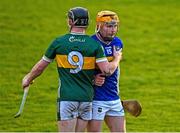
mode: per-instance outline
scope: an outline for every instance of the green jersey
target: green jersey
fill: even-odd
[[[54,59],[55,59],[57,63],[57,67],[59,75],[60,82],[59,91],[60,100],[63,101],[74,101],[87,102],[92,101],[94,93],[92,83],[94,76],[95,63],[98,62],[106,61],[107,60],[104,54],[104,52],[100,44],[93,39],[87,35],[71,34],[67,34],[65,35],[60,37],[54,40],[47,50],[43,58],[45,60],[49,62],[50,62]]]

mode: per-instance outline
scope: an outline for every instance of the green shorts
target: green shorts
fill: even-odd
[[[57,115],[58,121],[63,120],[70,120],[76,118],[80,118],[84,120],[91,120],[92,118],[92,102],[84,102],[68,101],[61,101],[57,100]]]

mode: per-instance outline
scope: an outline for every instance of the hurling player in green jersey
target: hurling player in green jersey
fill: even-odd
[[[101,72],[107,75],[111,75],[115,70],[121,57],[121,52],[117,50],[114,54],[114,60],[109,63],[106,58],[104,54],[103,48],[93,39],[89,36],[85,34],[86,29],[88,25],[89,15],[87,9],[80,7],[71,8],[68,12],[68,22],[70,33],[68,33],[55,39],[49,47],[42,58],[23,79],[22,84],[23,88],[27,87],[35,78],[39,76],[50,63],[55,59],[57,64],[57,68],[59,76],[59,85],[58,92],[57,109],[58,127],[59,131],[66,132],[73,132],[75,131],[80,132],[85,131],[88,121],[92,119],[92,110],[93,90],[93,86],[92,84],[95,67],[96,64],[100,68]]]

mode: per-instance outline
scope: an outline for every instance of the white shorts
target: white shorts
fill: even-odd
[[[70,120],[76,118],[80,118],[84,120],[91,120],[92,118],[92,102],[84,102],[68,101],[59,101],[58,99],[57,104],[57,115],[58,121],[63,120]]]
[[[125,114],[124,115],[124,110],[121,102],[119,98],[118,100],[110,101],[95,101],[94,99],[92,106],[93,104],[92,119],[97,120],[104,120],[104,117],[107,116],[124,116]]]

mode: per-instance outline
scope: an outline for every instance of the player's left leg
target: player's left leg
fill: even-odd
[[[111,101],[112,105],[111,103],[111,108],[107,113],[106,111],[105,121],[111,132],[126,132],[126,126],[125,117],[124,117],[125,115],[123,107],[121,102],[119,98],[118,100]]]
[[[112,133],[113,132],[126,132],[126,124],[124,116],[106,116],[105,118],[105,122]]]

